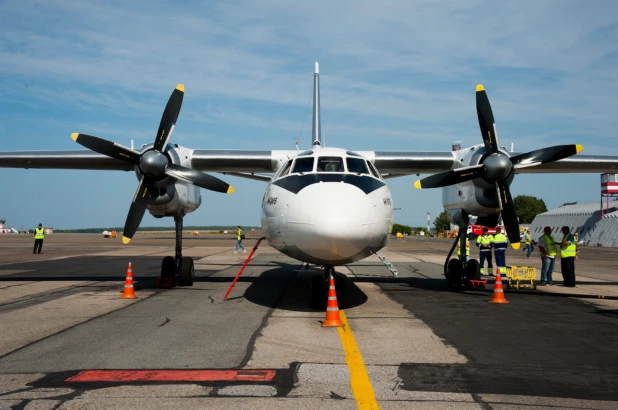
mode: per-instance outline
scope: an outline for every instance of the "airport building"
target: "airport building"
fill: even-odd
[[[554,209],[536,216],[531,225],[531,234],[533,239],[536,240],[543,234],[543,229],[546,225],[552,227],[552,234],[557,240],[562,239],[561,226],[569,226],[572,233],[578,233],[579,241],[588,246],[601,246],[618,247],[618,199],[608,202],[567,205]]]

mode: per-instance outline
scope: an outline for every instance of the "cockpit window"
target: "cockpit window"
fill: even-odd
[[[359,174],[369,174],[369,172],[365,160],[364,160],[360,158],[355,158],[348,157],[346,160],[347,168],[349,172]]]
[[[307,158],[297,158],[295,161],[292,171],[292,173],[303,173],[312,172],[313,170],[314,157],[309,157]]]
[[[373,176],[379,179],[382,179],[379,173],[372,163],[370,162],[368,162],[369,167]]]
[[[293,160],[289,160],[285,166],[284,167],[279,176],[280,177],[282,177],[288,175],[291,167],[292,161]]]
[[[304,156],[311,155],[313,154],[313,150],[309,150],[307,151],[301,152],[301,153],[297,155],[300,156]]]
[[[344,172],[343,159],[340,157],[319,157],[318,159],[317,172]]]

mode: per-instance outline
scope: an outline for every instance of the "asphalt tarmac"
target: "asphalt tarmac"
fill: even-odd
[[[0,234],[0,409],[165,408],[269,409],[306,408],[472,408],[573,408],[618,409],[618,249],[583,248],[576,266],[577,288],[557,287],[505,291],[508,305],[491,305],[492,279],[487,288],[453,293],[446,288],[442,265],[452,241],[438,238],[411,238],[390,241],[384,253],[399,271],[398,279],[375,257],[336,269],[344,279],[338,287],[339,308],[346,328],[322,328],[325,312],[310,303],[312,277],[322,272],[314,266],[308,268],[264,245],[259,248],[226,302],[223,297],[260,233],[246,239],[247,254],[233,254],[234,238],[222,235],[185,235],[183,255],[193,257],[197,266],[195,286],[161,289],[154,287],[163,257],[174,253],[174,233],[138,234],[127,247],[118,240],[94,235],[51,234],[45,238],[42,255],[32,255],[32,236]],[[120,299],[129,261],[132,265],[137,299]],[[522,251],[507,251],[507,263],[540,267],[538,258],[526,259]],[[561,278],[558,267],[554,280]]]

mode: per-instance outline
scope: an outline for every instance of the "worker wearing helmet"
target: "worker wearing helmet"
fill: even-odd
[[[476,244],[480,249],[480,270],[481,274],[487,274],[493,277],[493,265],[492,256],[493,240],[493,236],[488,234],[488,228],[484,226],[483,230],[483,234],[476,239]],[[486,258],[487,260],[488,268],[485,272],[484,265]]]

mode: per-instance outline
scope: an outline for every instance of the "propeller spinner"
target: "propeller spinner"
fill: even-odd
[[[534,166],[559,160],[576,154],[582,151],[583,147],[578,144],[553,146],[510,157],[500,151],[499,147],[496,124],[488,97],[483,86],[479,84],[476,89],[476,102],[479,125],[486,152],[479,165],[463,167],[438,173],[422,179],[415,182],[414,187],[419,188],[438,188],[461,183],[482,177],[486,182],[495,183],[502,217],[509,240],[516,250],[519,246],[519,224],[507,181],[514,171],[520,168]]]
[[[166,177],[170,177],[184,181],[208,190],[230,194],[234,192],[234,188],[220,179],[193,169],[173,164],[164,153],[180,112],[184,95],[184,86],[180,83],[172,93],[164,110],[154,144],[153,148],[141,153],[134,150],[107,140],[86,134],[74,133],[70,137],[80,144],[94,151],[107,156],[136,165],[142,174],[126,220],[122,239],[124,244],[129,243],[140,224],[147,207],[149,196],[156,182]]]

